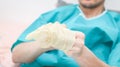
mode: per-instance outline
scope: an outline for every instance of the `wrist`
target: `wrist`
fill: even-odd
[[[78,63],[81,67],[109,67],[109,66],[97,58],[86,46],[83,46],[82,51],[81,49],[81,54],[78,56],[74,56],[74,58]]]

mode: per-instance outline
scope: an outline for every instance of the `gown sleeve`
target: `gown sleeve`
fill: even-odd
[[[110,53],[109,57],[108,61],[109,59],[108,64],[112,66],[116,66],[119,67],[120,65],[120,14],[116,13],[114,13],[113,16],[114,21],[116,22],[116,26],[118,27],[116,27],[118,30],[118,36],[115,43],[111,49],[111,53]]]
[[[57,12],[53,11],[48,12],[43,14],[36,20],[24,31],[13,45],[12,44],[11,51],[13,50],[15,46],[19,45],[20,43],[29,42],[28,40],[25,40],[25,38],[28,34],[41,26],[50,22],[55,22],[57,19]]]

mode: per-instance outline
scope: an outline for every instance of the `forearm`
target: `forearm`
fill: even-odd
[[[84,46],[81,52],[81,54],[78,58],[78,56],[74,56],[75,60],[79,63],[81,67],[109,67],[109,66],[97,58],[88,48]]]
[[[13,49],[12,56],[14,62],[19,63],[26,63],[34,61],[38,56],[44,52],[46,51],[42,49],[41,50],[40,43],[39,45],[37,41],[35,41],[33,42],[23,43],[17,46]]]

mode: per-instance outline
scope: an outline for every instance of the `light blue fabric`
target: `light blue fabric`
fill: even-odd
[[[28,27],[18,39],[13,45],[11,49],[11,50],[17,45],[18,45],[23,42],[27,42],[29,41],[25,40],[26,35],[33,31],[39,27],[43,25],[48,23],[49,22],[54,22],[58,21],[62,23],[60,24],[66,24],[69,29],[83,32],[84,33],[86,37],[85,40],[85,44],[99,59],[108,64],[114,66],[120,66],[120,51],[119,53],[120,45],[120,14],[111,11],[107,11],[102,15],[93,19],[87,19],[81,15],[80,14],[82,13],[80,9],[76,8],[79,6],[77,5],[71,5],[67,6],[61,7],[49,12],[42,14],[32,25]],[[53,51],[49,51],[45,53],[44,53],[37,58],[36,59],[34,62],[23,64],[21,64],[21,67],[41,67],[46,66],[63,67],[80,67],[75,61],[75,60],[68,56],[64,54],[65,53],[59,50],[51,50]]]

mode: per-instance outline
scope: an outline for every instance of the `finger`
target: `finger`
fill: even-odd
[[[74,47],[69,51],[80,51],[80,48],[76,47]]]
[[[80,54],[81,52],[81,48],[74,47],[70,50],[69,54],[70,56],[73,55]]]
[[[76,38],[83,39],[84,41],[85,35],[85,34],[81,32],[77,32],[75,38],[78,39]]]
[[[84,41],[80,39],[76,39],[75,44],[74,42],[73,47],[77,47],[80,48],[84,45]]]
[[[72,56],[73,52],[72,50],[69,50],[66,54],[70,56]]]
[[[76,44],[83,45],[84,45],[84,40],[85,36],[82,32],[78,32],[77,34],[76,32],[76,38],[75,36],[76,40]]]
[[[68,27],[64,24],[61,25],[65,28],[66,28]]]

